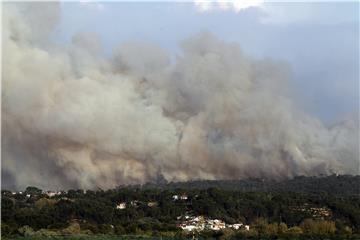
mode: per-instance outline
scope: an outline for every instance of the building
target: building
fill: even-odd
[[[189,197],[185,194],[180,194],[182,195],[173,195],[172,197],[174,201],[181,200],[187,200],[188,198]]]
[[[61,192],[60,191],[56,192],[50,191],[46,191],[45,194],[49,197],[53,197],[57,195],[61,195]]]
[[[186,231],[201,231],[205,229],[216,231],[227,228],[232,228],[236,230],[243,229],[249,231],[250,228],[249,225],[245,225],[241,223],[231,224],[227,224],[223,221],[218,219],[212,219],[206,218],[203,216],[190,216],[186,215],[184,216],[180,216],[177,218],[178,220],[183,219],[183,220],[180,224],[176,225]]]
[[[181,194],[183,195],[180,195],[180,200],[187,200],[188,198],[189,197],[185,194]]]
[[[126,209],[126,203],[124,202],[122,202],[116,205],[116,209],[121,209],[119,210],[123,209]]]
[[[216,219],[212,220],[213,219],[210,219],[206,221],[206,227],[211,230],[218,231],[222,229],[226,228],[226,225],[224,221]]]
[[[182,224],[178,226],[181,227],[183,230],[188,231],[192,231],[197,230],[197,229],[196,225],[194,225],[188,224],[190,225],[185,224]]]
[[[232,228],[236,230],[240,229],[243,225],[242,223],[238,223],[236,224],[232,224],[226,225],[230,228]]]
[[[186,220],[179,224],[178,227],[182,228],[183,230],[190,231],[200,231],[204,230],[205,226],[205,220],[203,216],[199,216],[195,217],[185,216],[185,218]]]
[[[147,205],[149,207],[155,207],[159,204],[158,203],[154,201],[152,202],[148,202]]]

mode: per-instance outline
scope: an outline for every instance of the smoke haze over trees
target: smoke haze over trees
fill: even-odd
[[[291,67],[286,63],[278,60],[254,59],[236,43],[226,42],[208,32],[203,32],[190,37],[181,43],[181,52],[174,57],[158,46],[145,42],[124,42],[115,49],[110,58],[104,58],[101,54],[101,39],[94,33],[79,33],[73,36],[71,44],[65,46],[55,45],[50,36],[61,16],[59,3],[5,3],[3,7],[2,146],[2,182],[5,187],[22,188],[28,185],[34,185],[44,188],[111,188],[120,184],[143,183],[161,178],[167,181],[184,181],[196,179],[239,179],[252,177],[287,178],[299,175],[313,175],[338,173],[347,174],[359,174],[359,131],[358,118],[348,119],[330,128],[317,119],[295,108],[288,90],[288,80],[291,76]]]

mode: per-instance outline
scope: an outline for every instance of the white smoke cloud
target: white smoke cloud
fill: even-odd
[[[316,119],[297,110],[287,96],[287,81],[290,71],[286,63],[268,60],[257,60],[245,55],[237,44],[224,42],[209,33],[201,33],[190,38],[182,43],[182,52],[173,63],[165,50],[147,43],[131,42],[121,44],[110,59],[101,58],[101,39],[94,34],[80,33],[74,36],[71,44],[64,49],[53,45],[47,37],[50,32],[48,27],[39,35],[35,22],[26,20],[34,14],[26,5],[9,3],[4,5],[3,28],[2,129],[2,170],[5,176],[12,176],[2,182],[6,185],[22,188],[27,185],[37,185],[44,188],[75,187],[93,188],[98,187],[107,188],[122,184],[155,181],[160,174],[170,181],[197,179],[219,179],[255,177],[283,178],[298,175],[328,174],[333,172],[358,174],[358,125],[354,122],[329,129]],[[59,8],[55,3],[41,4],[31,3],[38,12]]]
[[[203,12],[219,10],[222,11],[230,11],[239,12],[248,8],[253,7],[260,7],[264,4],[264,0],[229,0],[225,1],[223,0],[209,1],[199,0],[195,0],[194,2],[195,6],[199,11]]]
[[[79,1],[80,6],[84,7],[91,10],[102,11],[106,10],[105,9],[105,8],[104,4],[102,4],[98,2],[92,1],[88,1],[83,0]]]

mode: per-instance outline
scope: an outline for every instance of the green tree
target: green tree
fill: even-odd
[[[39,195],[42,194],[42,190],[36,187],[32,186],[28,186],[25,191],[25,194],[35,195]]]

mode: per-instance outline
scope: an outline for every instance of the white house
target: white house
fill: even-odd
[[[188,225],[184,224],[184,225],[179,226],[184,230],[188,231],[192,231],[198,228],[194,225]]]
[[[126,203],[124,202],[120,202],[122,203],[117,204],[116,209],[125,209],[126,207]]]
[[[199,216],[195,217],[186,215],[185,216],[186,221],[185,221],[178,225],[178,226],[184,230],[189,231],[193,231],[195,230],[200,231],[204,230],[205,226],[204,216]]]
[[[149,207],[155,207],[159,204],[155,201],[151,202],[148,202],[147,205]]]
[[[242,223],[239,223],[235,224],[231,224],[227,226],[229,227],[237,230],[240,229],[241,225],[242,226],[244,225]]]
[[[207,227],[212,230],[217,231],[225,228],[226,227],[225,222],[221,221],[223,220],[213,219],[215,220],[210,219],[208,220],[207,221]]]
[[[189,197],[185,194],[181,194],[183,195],[173,195],[172,197],[174,201],[181,200],[187,200],[188,198]]]
[[[53,197],[57,194],[54,192],[49,192],[49,190],[46,194],[50,197]]]
[[[185,194],[183,194],[180,196],[180,200],[187,200],[188,198],[189,197]]]
[[[52,197],[57,196],[55,195],[59,195],[62,193],[60,191],[56,192],[51,191],[47,191],[46,194],[47,196]]]
[[[236,230],[241,229],[239,228],[243,228],[248,231],[249,231],[250,227],[249,225],[245,225],[241,223],[237,223],[235,224],[231,224],[227,225],[227,227],[232,228]]]

